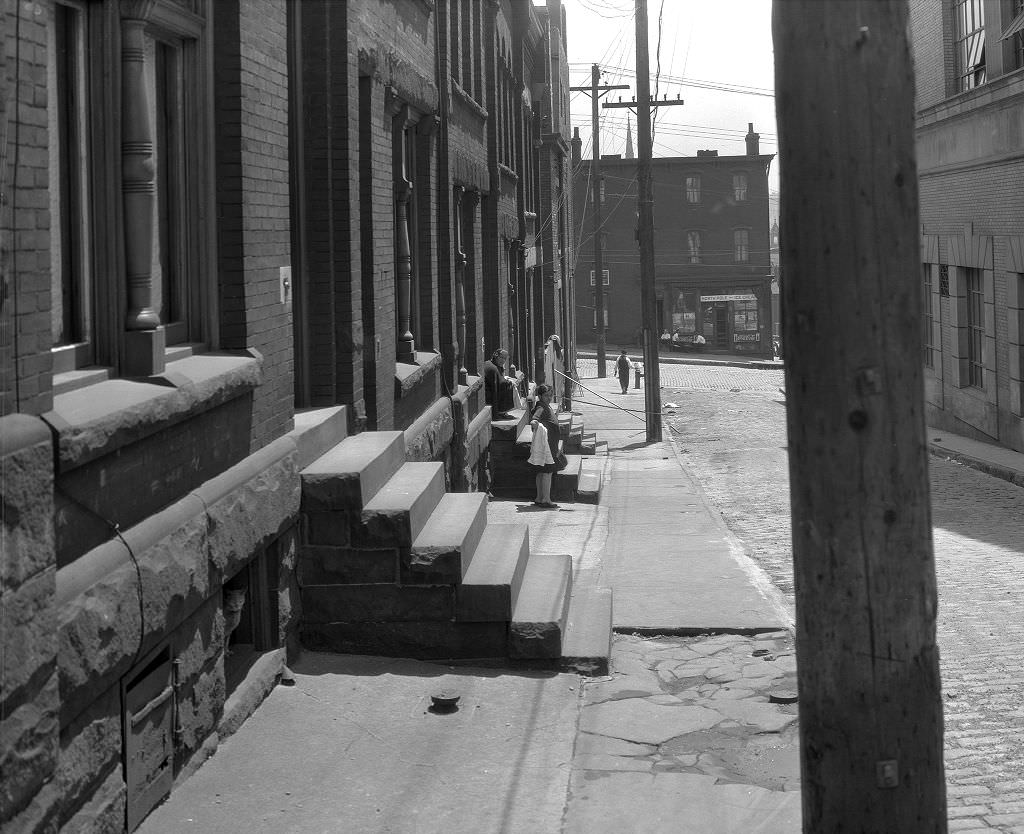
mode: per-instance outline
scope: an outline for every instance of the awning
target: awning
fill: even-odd
[[[1008,39],[1019,33],[1024,32],[1024,10],[1022,10],[1003,33],[1000,38],[1001,41]]]

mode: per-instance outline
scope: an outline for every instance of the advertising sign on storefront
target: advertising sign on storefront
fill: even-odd
[[[760,340],[760,332],[734,332],[734,342],[756,342]]]
[[[700,299],[701,303],[708,302],[749,301],[756,301],[756,296],[750,292],[746,294],[733,294],[711,295],[701,295]]]

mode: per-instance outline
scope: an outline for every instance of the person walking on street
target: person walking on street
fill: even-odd
[[[629,374],[632,367],[632,363],[626,353],[625,349],[623,348],[616,362],[617,374],[620,384],[622,394],[626,394],[628,389]]]
[[[559,434],[558,421],[551,406],[552,390],[550,386],[542,384],[536,387],[537,404],[531,416],[531,427],[534,433],[529,462],[536,472],[536,496],[533,504],[544,508],[557,509],[558,505],[551,501],[551,489],[553,474],[560,469]]]

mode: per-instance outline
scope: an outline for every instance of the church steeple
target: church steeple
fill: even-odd
[[[628,159],[633,159],[635,158],[633,146],[633,142],[631,128],[631,122],[627,117],[627,132],[625,158]]]

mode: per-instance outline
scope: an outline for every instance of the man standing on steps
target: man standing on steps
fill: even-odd
[[[623,348],[616,362],[617,372],[622,394],[626,394],[628,389],[629,374],[632,366],[632,362],[627,355],[625,349]]]
[[[512,415],[508,413],[514,404],[513,384],[505,377],[504,367],[509,355],[507,350],[500,348],[493,352],[490,359],[484,363],[484,378],[485,402],[492,407],[492,420],[505,420],[512,419]]]

